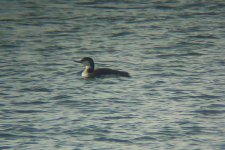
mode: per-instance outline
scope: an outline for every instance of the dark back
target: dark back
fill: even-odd
[[[96,69],[94,72],[94,76],[97,77],[99,77],[108,75],[112,75],[126,77],[130,77],[129,73],[124,71],[119,71],[107,68],[98,68],[100,69]]]

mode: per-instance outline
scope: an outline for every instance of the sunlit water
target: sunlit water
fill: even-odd
[[[0,149],[44,150],[66,149],[70,150],[89,149],[101,150],[112,149],[130,149],[135,150],[152,149],[204,149],[225,149],[225,38],[225,4],[224,0],[210,1],[178,0],[128,1],[120,1],[116,2],[104,0],[66,1],[43,0],[37,1],[26,0],[22,1],[16,1],[0,0],[0,122]],[[86,56],[93,57],[98,67],[107,67],[128,71],[133,78],[107,78],[91,80],[83,80],[80,74],[83,68],[81,64],[77,64],[72,60],[78,60]]]

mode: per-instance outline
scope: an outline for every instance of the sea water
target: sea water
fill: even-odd
[[[212,1],[176,0],[125,0],[119,1],[97,0],[42,0],[38,1],[26,0],[22,1],[12,0],[0,0],[0,149],[32,150],[54,150],[58,149],[69,150],[110,150],[114,149],[121,150],[146,150],[170,149],[221,150],[225,149],[225,20],[225,1],[221,0]],[[90,80],[84,80],[81,76],[81,72],[85,67],[73,61],[79,60],[83,57],[93,57],[97,68],[106,67],[114,69],[128,71],[133,78],[102,78]]]

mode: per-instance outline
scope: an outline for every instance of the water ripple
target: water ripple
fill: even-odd
[[[225,109],[224,100],[225,81],[224,77],[225,63],[224,59],[225,23],[225,3],[221,1],[161,1],[157,0],[151,1],[130,1],[100,0],[54,1],[50,0],[40,1],[16,1],[0,0],[0,7],[1,16],[0,21],[1,26],[0,53],[0,133],[1,149],[46,149],[50,150],[61,149],[130,149],[134,150],[151,149],[198,149],[225,149],[224,140]],[[90,80],[85,80],[80,76],[84,66],[73,62],[87,56],[93,57],[96,62],[96,68],[107,67],[128,71],[133,78],[105,78]]]

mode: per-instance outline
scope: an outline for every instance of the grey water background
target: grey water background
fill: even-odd
[[[41,0],[37,1],[27,0],[0,0],[0,149],[19,149],[23,150],[54,149],[72,150],[87,149],[103,150],[110,149],[130,149],[135,150],[152,149],[166,149],[225,150],[225,145],[225,18],[225,1],[221,0],[210,1],[204,0],[199,1],[191,0],[123,0],[119,1],[97,0]],[[77,64],[72,60],[78,60],[86,56],[94,58],[97,67],[108,67],[128,71],[133,78],[105,78],[93,80],[83,80],[80,74],[83,68],[81,64]]]

